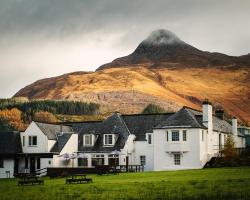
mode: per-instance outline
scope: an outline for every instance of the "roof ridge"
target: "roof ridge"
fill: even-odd
[[[119,118],[125,127],[129,134],[130,136],[131,133],[127,126],[127,125],[123,119],[122,120],[122,115],[120,113]]]
[[[37,124],[51,125],[55,125],[60,126],[60,125],[70,127],[69,125],[64,125],[59,122],[60,123],[50,123],[46,122],[32,121]]]
[[[202,125],[198,122],[193,113],[191,113],[188,109],[184,108],[185,111],[188,112],[189,116],[193,117],[192,118],[195,122],[197,124],[200,126]]]
[[[118,116],[117,117],[124,126],[128,133],[131,134],[127,126],[122,118],[122,117],[121,113],[115,112],[116,113],[112,113],[114,114],[109,117],[116,116],[114,117]],[[107,117],[107,119],[108,119],[108,118]]]
[[[199,112],[203,113],[202,112],[202,110],[195,109],[191,107],[187,106],[183,106],[184,109],[188,109],[193,110]]]
[[[167,113],[150,113],[142,114],[144,113],[132,114],[121,114],[121,116],[142,116],[157,115],[163,115],[174,114],[177,112],[171,112]]]

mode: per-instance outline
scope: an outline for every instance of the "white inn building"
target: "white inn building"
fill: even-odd
[[[193,169],[198,169],[203,168],[212,157],[216,157],[223,146],[229,134],[233,136],[237,149],[245,148],[245,137],[237,131],[237,118],[232,119],[232,125],[223,119],[223,114],[218,112],[215,116],[212,111],[212,105],[208,102],[203,102],[202,111],[195,110],[187,107],[184,107],[175,113],[155,114],[122,115],[119,113],[115,113],[103,121],[72,123],[66,123],[60,125],[32,122],[24,133],[5,133],[1,134],[2,140],[0,140],[0,177],[4,178],[8,176],[13,177],[14,173],[33,172],[39,169],[50,167],[94,167],[98,165],[142,165],[149,171]]]

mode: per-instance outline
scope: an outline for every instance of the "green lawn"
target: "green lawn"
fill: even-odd
[[[77,184],[65,185],[65,179],[51,179],[46,178],[44,187],[39,185],[18,187],[17,184],[17,179],[0,180],[0,200],[11,199],[39,200],[46,199],[102,199],[191,199],[215,199],[250,199],[250,167],[246,167],[242,168],[223,168],[211,169],[193,170],[161,172],[127,173],[116,175],[100,176],[88,175],[93,178],[93,183],[85,184]]]

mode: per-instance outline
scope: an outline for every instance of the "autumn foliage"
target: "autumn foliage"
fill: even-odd
[[[58,122],[58,120],[53,114],[49,112],[45,112],[41,111],[42,112],[36,112],[34,116],[34,120],[36,121],[49,123],[53,123]]]
[[[27,125],[23,122],[22,117],[22,112],[19,110],[15,108],[11,108],[13,109],[8,109],[0,110],[0,121],[2,122],[6,122],[11,128],[12,129],[16,130],[23,131],[26,129]]]
[[[235,143],[232,135],[228,135],[225,143],[223,151],[224,157],[225,162],[229,164],[234,164],[237,158],[237,152],[235,148]]]

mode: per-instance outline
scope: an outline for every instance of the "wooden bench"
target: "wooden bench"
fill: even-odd
[[[18,182],[18,186],[29,185],[40,184],[38,185],[44,184],[44,180],[37,178],[39,177],[33,176],[23,176],[23,178],[22,176]]]
[[[66,178],[66,179],[65,183],[67,184],[76,183],[78,184],[81,183],[79,184],[84,183],[88,183],[92,182],[90,183],[94,182],[92,180],[92,178],[87,178],[85,174],[77,174],[73,175],[69,176],[71,177]]]

